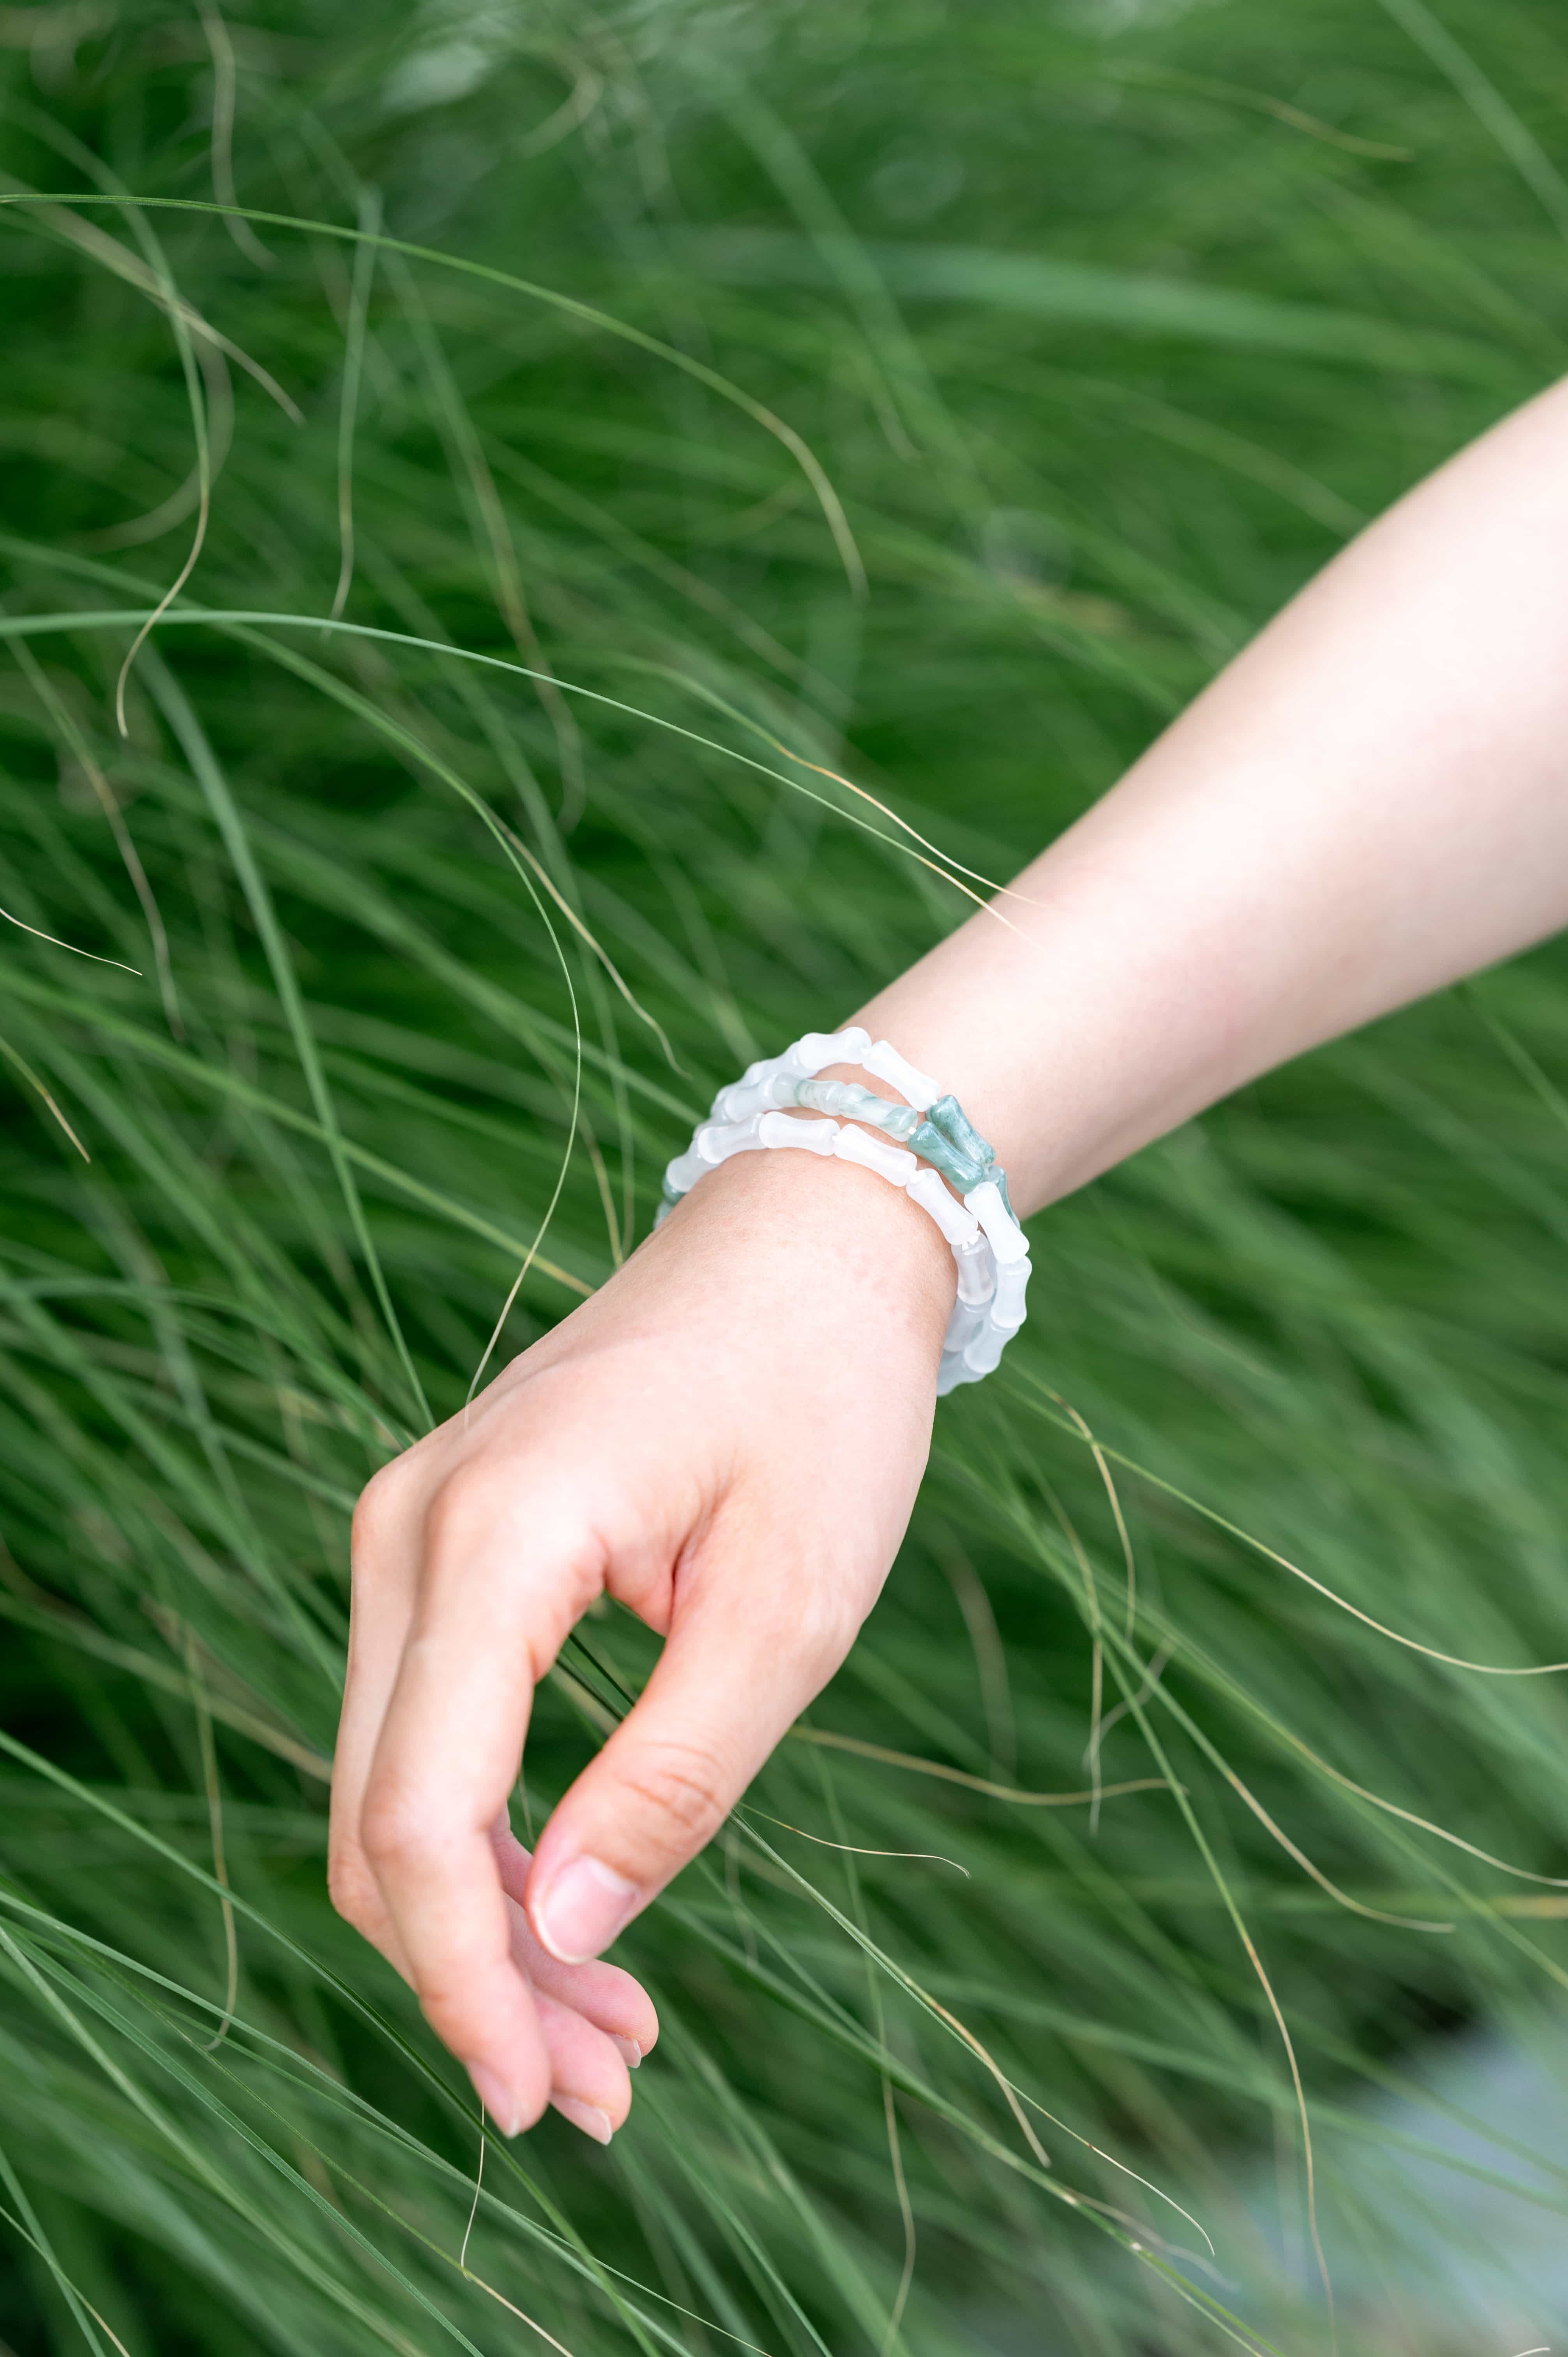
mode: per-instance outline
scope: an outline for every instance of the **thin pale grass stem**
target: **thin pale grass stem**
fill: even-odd
[[[118,850],[147,923],[165,1014],[174,1038],[183,1040],[186,1035],[174,982],[168,941],[159,906],[113,787],[66,704],[24,639],[10,640],[14,656],[91,784],[111,828]]]
[[[212,474],[205,390],[195,358],[188,310],[170,273],[159,240],[142,216],[138,199],[122,187],[102,161],[47,116],[25,112],[34,127],[58,149],[81,164],[98,183],[101,193],[88,200],[113,206],[141,248],[150,292],[168,320],[179,358],[195,446],[199,491],[197,522],[185,562],[127,651],[116,684],[114,705],[117,726],[123,738],[130,735],[124,709],[126,683],[137,652],[160,616],[171,605],[193,573],[204,544],[209,520]],[[0,195],[0,203],[10,201],[9,195]],[[113,239],[103,242],[116,252]]]
[[[1378,1634],[1423,1657],[1473,1674],[1504,1678],[1533,1678],[1568,1674],[1568,1661],[1518,1666],[1482,1663],[1439,1650],[1383,1624],[1245,1529],[1142,1464],[1109,1445],[1101,1444],[1105,1456],[1128,1472],[1203,1517]],[[1075,1429],[1066,1419],[1058,1419],[1063,1429]]]
[[[259,266],[269,271],[276,268],[276,258],[256,236],[249,221],[240,216],[233,167],[233,137],[236,113],[237,69],[233,44],[223,18],[213,0],[199,0],[199,9],[212,60],[214,77],[210,168],[215,199],[226,211],[226,224],[236,246]]]
[[[1163,1641],[1146,1665],[1144,1683],[1139,1691],[1139,1700],[1146,1700],[1158,1685],[1175,1652],[1174,1641]],[[1120,1702],[1105,1714],[1101,1726],[1100,1734],[1101,1749],[1109,1732],[1127,1713],[1127,1705]]]
[[[878,842],[915,860],[1010,931],[1016,931],[1001,913],[950,869],[883,832],[851,811],[737,749],[657,714],[571,681],[557,678],[561,689],[678,736],[785,785]],[[530,678],[544,676],[525,665],[455,644],[339,619],[236,609],[201,608],[186,602],[158,615],[160,629],[179,623],[206,624],[240,637],[250,628],[268,627],[330,631],[403,645]],[[148,618],[142,608],[54,615],[0,616],[0,637],[22,637],[141,623]],[[0,550],[42,559],[61,569],[114,583],[116,577],[106,569],[0,535]],[[253,641],[282,661],[283,651],[260,640]]]
[[[485,2155],[488,2139],[485,2133],[486,2109],[481,2099],[479,2110],[478,2155],[472,2200],[456,2263],[460,2272],[467,2274],[467,2255],[479,2205],[483,2179]]]
[[[237,2019],[232,2026],[286,2076],[295,2076],[373,2132],[468,2190],[467,2176],[397,2121],[356,2094],[338,2078],[300,2053],[296,2046],[271,2037],[254,2024]],[[676,2309],[761,2357],[768,2354],[629,2275],[601,2261],[567,2236],[521,2213],[500,2197],[488,2190],[483,2197],[512,2225],[615,2299],[617,2296],[606,2279],[613,2276],[637,2293]],[[199,2011],[217,2012],[215,2003],[144,1963],[0,1888],[0,1903],[75,1947],[173,1996]],[[346,2167],[338,2156],[304,2137],[295,2126],[295,2137],[315,2158],[449,2267],[456,2263]],[[536,2200],[541,2192],[508,2152],[506,2157]],[[374,2026],[386,2029],[363,2005],[359,2008]],[[433,2087],[446,2093],[445,2083],[425,2072]],[[303,1964],[312,1962],[302,1951],[290,1950]],[[403,2048],[404,2059],[420,2060]]]
[[[1170,1763],[1149,1722],[1145,1709],[1125,1687],[1129,1707],[1156,1762],[1162,1768],[1190,1833],[1262,1989],[1286,2054],[1302,2135],[1309,2231],[1318,2272],[1328,2307],[1332,2344],[1337,2348],[1333,2287],[1322,2244],[1317,2216],[1316,2170],[1310,2120],[1294,2041],[1267,1971],[1184,1788],[1178,1788]]]
[[[868,591],[865,566],[838,495],[807,443],[777,414],[700,360],[577,299],[487,264],[381,233],[372,241],[380,250],[471,276],[524,296],[630,343],[685,372],[744,413],[787,448],[811,486],[833,539],[854,596],[862,600]],[[339,223],[308,220],[259,209],[183,198],[137,197],[137,205],[245,219],[253,222],[352,242],[368,233]],[[0,191],[0,207],[95,205],[117,201],[97,194],[81,192]]]
[[[0,1051],[40,1097],[50,1114],[83,1159],[91,1162],[91,1157],[46,1084],[5,1038],[0,1037]]]
[[[340,558],[338,574],[330,612],[335,620],[343,614],[353,578],[355,557],[355,527],[353,496],[353,466],[355,436],[376,250],[371,243],[357,248],[351,283],[338,419],[337,497]],[[379,190],[364,187],[360,193],[360,227],[373,233],[380,227],[381,201]]]
[[[214,1878],[221,1887],[220,1907],[226,1953],[226,1980],[223,2013],[216,2029],[201,2050],[211,2054],[224,2040],[233,2021],[237,2003],[239,1958],[236,1923],[226,1864],[222,1797],[211,1714],[201,1673],[195,1630],[186,1628],[186,1663],[197,1721],[201,1763],[208,1804]]]
[[[39,940],[91,962],[102,963],[140,978],[141,971],[121,961],[88,952],[27,923],[11,912],[0,907],[0,919]]]
[[[889,2155],[905,2237],[905,2255],[899,2281],[879,2357],[889,2357],[899,2337],[900,2327],[913,2281],[918,2255],[916,2223],[904,2169],[892,2081],[884,2073],[882,2083]]]
[[[1107,1494],[1122,1547],[1126,1575],[1126,1609],[1124,1633],[1129,1642],[1133,1640],[1136,1613],[1136,1562],[1118,1492],[1102,1448],[1075,1407],[1053,1392],[1052,1396],[1073,1421],[1089,1445]]]
[[[445,427],[449,460],[467,480],[478,529],[474,537],[489,554],[498,609],[519,652],[534,670],[538,695],[555,736],[563,783],[563,803],[557,825],[569,834],[584,813],[586,793],[581,736],[538,637],[527,600],[511,532],[482,442],[461,395],[412,274],[399,257],[392,256],[390,271],[435,393],[437,427]]]
[[[1056,1807],[1089,1804],[1095,1797],[1093,1790],[1066,1792],[1029,1792],[988,1780],[940,1762],[891,1749],[859,1738],[798,1725],[788,1731],[788,1738],[846,1751],[879,1763],[953,1783],[1002,1802],[1027,1807]],[[1100,1795],[1102,1800],[1142,1792],[1166,1789],[1164,1778],[1145,1778],[1102,1787]]]
[[[1082,1582],[1091,1641],[1090,1719],[1090,1734],[1083,1756],[1091,1774],[1090,1835],[1098,1834],[1101,1800],[1100,1758],[1101,1746],[1105,1652],[1102,1623],[1099,1607],[1098,1587],[1089,1557],[1075,1529],[1054,1492],[1047,1488],[1046,1493],[1053,1514],[1066,1538]]]
[[[1201,2235],[1212,2256],[1215,2247],[1200,2222],[1162,2189],[1075,2130],[1036,2098],[1019,2090],[972,2029],[937,1999],[767,1842],[749,1826],[745,1829],[758,1848],[838,1924],[865,1953],[874,1957],[882,1970],[975,2054],[999,2087],[1039,2168],[1048,2174],[1053,2167],[1026,2115],[1025,2104],[1082,2147],[1155,2194]],[[1070,2197],[1079,2207],[1107,2208],[1079,2192]],[[1065,2199],[1067,2190],[1052,2183],[1046,2188]],[[1171,1770],[1161,1758],[1168,1781]]]
[[[846,776],[796,752],[783,739],[704,683],[672,667],[639,658],[622,658],[623,666],[671,681],[746,728],[789,760],[841,786],[870,806],[919,846],[945,864],[949,881],[957,884],[961,876],[979,884],[993,897],[1016,899],[1027,907],[1037,908],[1043,905],[1013,887],[1000,885],[941,850],[889,805]]]
[[[565,919],[594,954],[631,1011],[651,1030],[659,1041],[669,1065],[684,1079],[690,1078],[676,1057],[663,1027],[642,1006],[590,928],[567,900],[531,848],[505,822],[498,819],[497,823],[501,833],[523,860]]]
[[[366,1215],[285,939],[236,801],[192,705],[163,661],[149,647],[145,670],[153,696],[177,741],[204,795],[252,911],[316,1114],[328,1141],[335,1173],[383,1318],[414,1405],[427,1430],[435,1423],[427,1397],[396,1311]]]
[[[852,1856],[914,1862],[935,1862],[952,1867],[967,1879],[971,1870],[942,1854],[865,1847],[820,1836],[792,1824],[758,1810],[753,1810],[751,1813],[817,1846]]]
[[[33,218],[49,235],[70,245],[164,308],[165,299],[156,274],[94,223],[78,220],[63,204],[43,200]],[[192,335],[206,340],[249,375],[295,425],[305,425],[305,413],[270,372],[248,352],[219,330],[182,297],[176,296],[176,306]],[[64,152],[69,138],[50,118],[13,103],[6,110]],[[100,159],[69,143],[77,159],[94,173],[102,173]],[[19,204],[36,202],[35,193],[13,188],[0,194],[0,205],[12,196]],[[129,198],[85,196],[70,200],[88,203],[129,202]]]

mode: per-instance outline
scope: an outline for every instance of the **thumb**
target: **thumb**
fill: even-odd
[[[777,1583],[783,1609],[778,1615],[757,1614],[755,1587],[741,1578],[706,1580],[678,1617],[640,1700],[560,1802],[540,1838],[528,1884],[526,1910],[538,1939],[559,1960],[575,1964],[597,1955],[716,1831],[789,1726],[843,1660],[858,1622],[846,1608],[814,1610],[808,1600],[814,1583],[803,1566]]]

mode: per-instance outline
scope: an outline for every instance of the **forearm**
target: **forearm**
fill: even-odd
[[[1532,402],[1421,486],[1343,553],[1226,671],[1102,801],[1026,870],[1007,896],[978,914],[868,1005],[859,1018],[956,1091],[1006,1166],[1021,1211],[1058,1197],[1266,1069],[1568,925],[1568,384]]]

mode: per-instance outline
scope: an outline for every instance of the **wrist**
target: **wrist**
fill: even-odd
[[[654,1253],[667,1240],[729,1266],[741,1255],[748,1268],[748,1293],[771,1289],[788,1315],[804,1299],[829,1298],[829,1314],[852,1323],[873,1319],[886,1347],[907,1346],[935,1368],[956,1292],[953,1254],[920,1207],[872,1171],[834,1158],[778,1152],[737,1155],[704,1175],[649,1243]]]

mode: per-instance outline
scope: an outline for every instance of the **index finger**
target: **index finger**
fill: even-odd
[[[550,2093],[550,2064],[533,1996],[513,1957],[510,1926],[491,1833],[519,1771],[533,1686],[597,1587],[572,1518],[543,1512],[537,1490],[514,1464],[502,1482],[468,1468],[448,1478],[427,1505],[416,1604],[366,1784],[359,1834],[425,2015],[439,2036],[467,2067],[488,2108],[509,2135],[540,2116]]]

